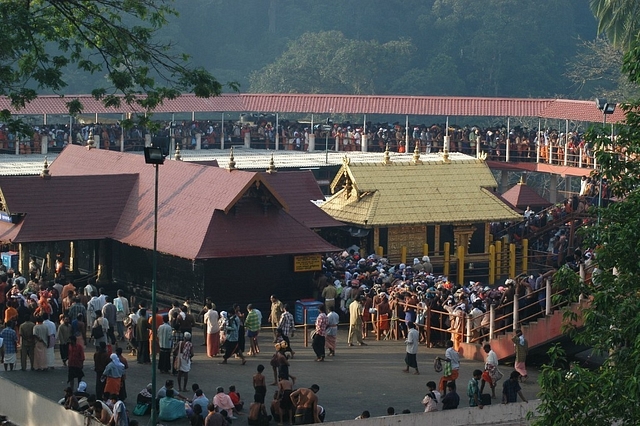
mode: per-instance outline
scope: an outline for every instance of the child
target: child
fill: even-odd
[[[236,391],[236,387],[233,385],[229,387],[229,392],[228,394],[232,401],[234,405],[234,413],[238,413],[238,412],[242,411],[244,403],[243,402],[240,397],[240,394]]]

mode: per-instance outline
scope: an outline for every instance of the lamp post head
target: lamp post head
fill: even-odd
[[[150,164],[154,164],[159,165],[164,163],[165,157],[163,153],[161,148],[152,146],[144,148],[145,163]]]

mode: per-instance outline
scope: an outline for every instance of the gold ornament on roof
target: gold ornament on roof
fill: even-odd
[[[392,164],[392,162],[390,158],[389,145],[389,143],[387,143],[386,146],[384,153],[383,161],[382,163],[386,165]]]
[[[266,172],[270,174],[273,173],[277,172],[274,161],[274,157],[273,153],[272,153],[268,168],[267,168]]]
[[[342,164],[346,166],[350,164],[350,160],[348,156],[345,154],[342,159]]]
[[[228,165],[228,169],[231,171],[232,170],[236,170],[236,163],[234,159],[234,153],[233,147],[231,147],[230,152],[230,157]]]
[[[86,145],[87,149],[89,150],[93,148],[95,148],[94,142],[94,136],[93,129],[90,129],[89,134]]]
[[[46,155],[45,157],[43,167],[43,169],[40,174],[40,177],[44,179],[49,179],[51,178],[48,161]]]
[[[414,153],[413,156],[412,161],[411,163],[415,165],[422,164],[424,163],[420,160],[420,148],[419,141],[417,141],[415,145]]]
[[[180,143],[176,144],[176,150],[174,155],[174,159],[177,161],[182,161],[182,159],[180,149]]]
[[[479,154],[478,159],[480,159],[482,161],[486,161],[487,157],[487,153],[483,151]]]

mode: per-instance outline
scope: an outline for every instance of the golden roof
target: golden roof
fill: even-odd
[[[331,184],[331,190],[335,194],[322,205],[322,209],[337,220],[365,227],[416,224],[438,224],[471,223],[521,219],[520,215],[492,193],[497,183],[485,162],[469,156],[456,156],[449,164],[440,160],[425,160],[421,163],[409,162],[397,162],[373,164],[354,164],[346,159]]]

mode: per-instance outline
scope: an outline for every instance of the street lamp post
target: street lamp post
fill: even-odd
[[[616,108],[616,103],[609,103],[606,99],[600,98],[596,98],[595,101],[597,108],[602,112],[603,118],[603,128],[606,127],[606,116],[614,113]],[[602,182],[603,178],[602,173],[600,173],[599,180],[598,205],[598,214],[597,223],[599,226],[601,215],[600,210],[602,203]],[[613,145],[613,128],[612,126],[611,143]],[[602,167],[600,164],[600,168],[602,171]]]
[[[157,324],[156,317],[157,301],[156,297],[157,289],[157,240],[158,218],[158,206],[159,166],[164,163],[165,155],[160,147],[149,146],[144,148],[145,162],[148,164],[153,164],[155,171],[154,200],[154,217],[153,240],[152,271],[152,287],[151,291],[152,295],[151,309],[152,321],[152,335],[154,338],[151,343],[151,347],[152,389],[151,391],[153,400],[151,406],[151,425],[156,425],[158,416],[157,407],[155,403],[155,397],[157,390],[157,380],[156,376],[157,366],[157,355],[155,341],[155,336],[157,332]]]

